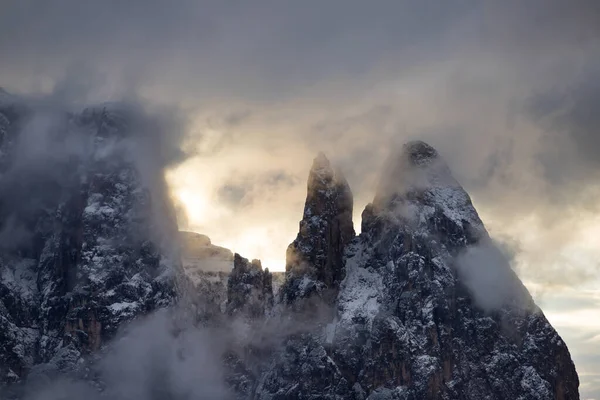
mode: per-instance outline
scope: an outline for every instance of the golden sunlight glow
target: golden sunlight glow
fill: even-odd
[[[285,271],[285,259],[263,259],[265,260],[261,260],[261,262],[263,266],[263,268],[268,268],[270,271],[275,272],[280,272]]]
[[[185,189],[180,189],[176,194],[177,198],[183,205],[188,218],[198,222],[202,221],[205,217],[209,208],[207,200],[205,196],[200,193],[192,191]]]
[[[240,233],[228,241],[225,241],[218,244],[230,249],[232,252],[237,253],[249,259],[260,259],[264,269],[268,267],[270,271],[285,271],[285,255],[285,246],[282,251],[282,243],[273,243],[272,235],[267,228],[259,227],[252,228],[241,229]]]
[[[219,175],[220,167],[209,164],[212,160],[195,159],[169,172],[166,176],[173,198],[183,210],[186,217],[178,221],[180,229],[197,232],[209,236],[213,244],[224,247],[249,259],[259,259],[264,267],[272,271],[285,271],[285,251],[290,242],[294,239],[297,228],[297,221],[301,215],[294,216],[287,210],[280,210],[269,208],[263,210],[245,209],[235,213],[228,207],[220,204],[216,193],[222,182],[223,177]]]

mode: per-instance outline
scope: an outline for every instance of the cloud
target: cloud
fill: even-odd
[[[291,3],[262,0],[253,2],[183,1],[174,6],[160,1],[118,3],[65,0],[59,6],[30,2],[4,1],[0,23],[1,84],[15,91],[53,93],[54,100],[71,106],[92,101],[123,99],[178,107],[191,124],[170,129],[187,135],[161,135],[160,158],[177,159],[178,145],[197,155],[170,173],[169,183],[176,195],[196,199],[183,204],[193,216],[178,214],[188,227],[205,231],[218,243],[238,245],[261,232],[273,243],[271,250],[253,251],[257,244],[241,246],[249,257],[283,258],[287,243],[295,234],[301,214],[305,178],[313,156],[322,149],[343,170],[355,195],[357,220],[364,205],[373,198],[383,161],[395,143],[417,138],[430,142],[447,160],[458,180],[467,188],[490,230],[522,244],[517,263],[529,264],[545,253],[557,253],[573,246],[574,239],[556,234],[559,226],[577,225],[594,214],[600,190],[595,156],[598,145],[593,107],[598,97],[600,6],[592,0],[559,1],[485,1],[464,0],[440,4],[434,1],[340,1]],[[528,229],[537,231],[535,243],[518,232],[524,220],[537,221]],[[264,180],[274,171],[289,177],[290,184],[271,185]],[[555,274],[544,262],[534,267]],[[270,221],[276,212],[278,223]]]
[[[220,336],[207,329],[184,326],[178,330],[168,310],[160,310],[151,315],[133,323],[122,331],[92,368],[105,389],[101,396],[89,383],[82,383],[64,378],[45,383],[41,379],[39,384],[26,386],[25,400],[55,400],[69,398],[77,399],[81,398],[96,399],[108,397],[119,400],[133,399],[146,400],[161,398],[186,398],[193,396],[218,400],[231,398],[231,394],[225,384],[221,355],[224,344],[217,340]]]
[[[514,306],[518,309],[528,309],[532,306],[531,299],[527,294],[525,289],[510,266],[508,258],[492,241],[485,241],[467,249],[456,258],[455,263],[459,277],[471,293],[476,304],[484,310],[490,312],[499,310],[506,306]]]
[[[458,181],[465,186],[492,236],[511,246],[513,267],[524,279],[538,283],[540,295],[597,280],[600,251],[594,239],[600,236],[598,154],[600,124],[594,111],[599,99],[600,3],[595,0],[506,0],[410,1],[406,0],[285,2],[266,0],[248,2],[211,0],[170,2],[132,0],[127,2],[66,0],[56,3],[4,0],[0,17],[0,85],[16,93],[41,93],[64,109],[107,100],[135,101],[162,111],[168,123],[159,123],[141,160],[150,172],[167,170],[170,189],[180,204],[178,216],[183,225],[210,235],[216,244],[229,246],[247,256],[280,261],[297,231],[306,190],[305,181],[313,157],[322,149],[347,177],[355,197],[355,227],[365,204],[373,199],[383,162],[397,143],[419,138],[432,144],[447,161]],[[36,188],[4,174],[3,181],[22,196]],[[53,171],[44,152],[38,163],[23,163],[23,170]],[[64,122],[42,118],[32,125],[59,126]],[[45,147],[44,138],[32,138],[30,151]],[[6,231],[21,232],[13,219]],[[77,151],[77,141],[65,147]]]
[[[579,79],[563,87],[553,88],[545,92],[533,96],[531,103],[531,113],[536,122],[546,130],[545,142],[539,155],[544,171],[545,178],[554,183],[576,187],[578,183],[598,183],[600,176],[600,163],[597,156],[597,152],[600,148],[600,118],[596,110],[600,100],[600,58],[592,71],[584,71]]]
[[[65,85],[43,96],[13,96],[6,94],[0,101],[0,114],[5,125],[0,143],[0,237],[1,247],[9,253],[33,257],[41,251],[42,237],[50,232],[57,212],[63,204],[67,204],[84,186],[90,174],[111,171],[114,165],[129,163],[135,168],[142,186],[150,191],[157,206],[152,208],[157,238],[173,225],[170,216],[169,192],[164,175],[166,169],[182,162],[188,156],[181,146],[186,129],[186,120],[176,107],[168,108],[137,101],[95,104],[87,107],[85,94],[94,87],[90,84],[84,91],[65,89]],[[80,88],[75,77],[75,87]]]
[[[594,0],[559,1],[460,1],[447,3],[399,1],[257,2],[182,1],[176,6],[159,1],[97,4],[92,2],[65,0],[59,6],[15,1],[4,2],[0,25],[1,83],[16,91],[54,93],[54,98],[70,105],[102,99],[139,99],[146,104],[181,105],[191,123],[184,139],[160,136],[172,154],[158,156],[177,159],[176,150],[181,143],[197,155],[169,175],[173,191],[195,199],[187,224],[211,235],[216,242],[241,243],[258,230],[273,240],[273,249],[247,255],[282,259],[287,240],[293,238],[301,212],[305,177],[315,153],[321,149],[343,170],[355,194],[357,219],[364,205],[372,199],[382,164],[393,144],[418,137],[436,146],[470,194],[491,231],[521,243],[517,263],[530,265],[518,271],[528,273],[544,253],[556,255],[573,247],[576,239],[557,233],[559,227],[590,225],[580,221],[593,219],[599,192],[597,163],[598,122],[593,111],[598,98],[600,6]],[[264,181],[273,170],[292,178],[289,183],[274,186]],[[537,239],[524,238],[521,229],[526,219]],[[538,261],[534,268],[556,275],[554,268]],[[276,212],[279,222],[269,222]],[[254,252],[249,244],[243,250]]]

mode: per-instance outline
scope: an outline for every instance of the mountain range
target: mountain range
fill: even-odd
[[[0,103],[0,370],[1,398],[14,399],[110,398],[115,399],[247,399],[276,400],[299,399],[409,400],[426,399],[578,399],[578,377],[566,344],[552,327],[485,228],[470,199],[436,150],[420,140],[407,143],[389,158],[373,201],[363,210],[360,233],[356,236],[353,219],[353,196],[348,182],[321,152],[315,159],[308,176],[306,200],[297,238],[287,248],[285,275],[264,270],[259,260],[249,260],[213,244],[206,235],[179,231],[161,170],[152,166],[157,152],[147,134],[153,121],[138,110],[106,105],[68,113],[5,98]],[[143,342],[138,363],[134,350]],[[154,351],[161,356],[143,362]],[[171,369],[156,374],[155,367]],[[59,391],[53,384],[66,381]]]

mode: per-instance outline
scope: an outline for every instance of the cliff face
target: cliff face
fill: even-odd
[[[154,195],[154,183],[142,174],[129,146],[134,142],[130,128],[137,119],[126,111],[104,107],[86,110],[76,115],[37,110],[34,106],[13,103],[0,106],[0,222],[2,227],[0,253],[0,383],[19,381],[32,371],[71,370],[83,355],[92,353],[113,336],[122,323],[171,303],[175,297],[175,278],[180,269],[178,263],[165,251],[160,233],[176,232],[176,225],[165,199]]]
[[[345,273],[336,302],[336,314],[332,321],[320,331],[309,332],[289,338],[261,379],[255,398],[264,399],[578,399],[578,378],[566,345],[551,326],[503,257],[492,243],[467,194],[454,179],[446,165],[434,149],[422,142],[413,142],[404,146],[401,152],[390,160],[374,201],[363,211],[362,234],[345,247]],[[483,278],[493,276],[492,284]]]
[[[334,171],[324,154],[320,153],[315,159],[308,178],[307,193],[303,216],[297,237],[287,250],[286,257],[286,280],[281,291],[282,300],[288,305],[297,303],[296,299],[306,299],[316,295],[331,304],[335,299],[339,285],[344,277],[344,264],[343,255],[345,246],[355,235],[352,221],[353,199],[348,183],[339,171]]]
[[[545,318],[500,251],[495,247],[471,202],[435,149],[422,142],[409,142],[388,162],[375,198],[363,211],[361,235],[355,236],[352,223],[352,195],[347,183],[322,154],[315,159],[308,179],[306,203],[297,239],[288,247],[285,277],[275,299],[272,274],[260,265],[212,244],[205,235],[176,232],[174,216],[155,172],[137,152],[135,115],[123,109],[97,108],[74,114],[40,113],[24,104],[0,104],[0,385],[77,369],[115,336],[116,330],[130,321],[176,302],[195,313],[176,328],[156,321],[144,338],[153,346],[139,349],[140,357],[159,346],[162,359],[169,359],[156,381],[138,372],[143,367],[130,360],[136,387],[151,381],[150,398],[186,399],[200,395],[196,377],[190,377],[189,367],[210,369],[210,381],[223,378],[227,388],[209,398],[278,400],[293,399],[415,400],[452,399],[578,399],[578,378],[566,345]],[[209,341],[208,333],[218,336],[217,359],[201,357],[197,364],[189,364],[195,348]],[[97,397],[132,398],[117,385]],[[179,237],[183,268],[168,238]],[[100,370],[110,375],[117,369],[108,357]],[[50,134],[36,137],[41,126]],[[185,390],[176,386],[183,374]],[[200,331],[201,341],[188,340]],[[84,383],[96,379],[83,373]],[[109,376],[109,384],[122,377]]]

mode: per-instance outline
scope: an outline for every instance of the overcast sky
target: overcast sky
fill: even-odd
[[[286,246],[296,235],[304,201],[308,168],[320,149],[345,172],[355,196],[355,227],[360,228],[360,213],[373,197],[382,162],[392,146],[417,137],[437,148],[471,196],[488,230],[512,252],[515,268],[569,345],[581,376],[583,399],[600,398],[600,201],[600,3],[595,0],[512,0],[384,1],[326,0],[288,1],[192,0],[164,1],[0,0],[0,86],[13,93],[48,94],[74,105],[131,98],[177,109],[189,128],[181,145],[191,156],[167,174],[175,199],[180,203],[182,227],[208,234],[216,244],[227,245],[247,257],[260,257],[271,267],[282,268]],[[181,133],[173,133],[173,141],[181,140]]]

